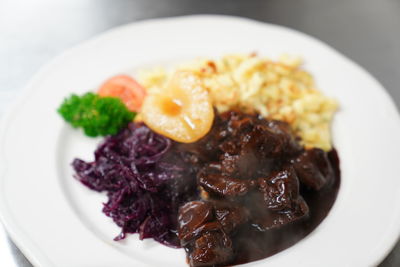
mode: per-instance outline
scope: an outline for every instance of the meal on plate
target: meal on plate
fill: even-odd
[[[327,215],[335,200],[340,183],[339,157],[332,144],[330,125],[338,105],[335,100],[324,95],[316,89],[312,76],[301,67],[301,59],[284,55],[277,61],[250,54],[246,55],[228,55],[218,59],[201,59],[170,69],[157,68],[140,72],[135,78],[125,75],[118,75],[106,81],[97,91],[66,98],[58,110],[61,116],[74,127],[82,128],[87,136],[106,136],[94,153],[94,161],[73,160],[72,165],[75,171],[75,178],[92,190],[107,193],[108,200],[102,209],[122,230],[115,240],[125,239],[128,233],[139,233],[140,239],[151,238],[167,246],[185,249],[190,266],[229,266],[257,260],[273,255],[291,246],[309,234]]]

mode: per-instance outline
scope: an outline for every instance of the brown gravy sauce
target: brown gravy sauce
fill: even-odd
[[[246,263],[262,259],[271,256],[284,250],[294,245],[313,231],[322,221],[328,214],[335,202],[340,185],[340,178],[339,159],[336,150],[332,150],[328,155],[335,172],[335,176],[333,182],[328,186],[319,191],[308,190],[305,188],[301,188],[301,194],[310,208],[309,217],[295,222],[291,224],[278,229],[261,232],[252,227],[244,227],[233,237],[233,241],[236,247],[235,252],[235,258],[232,263],[233,265]]]
[[[183,158],[193,169],[192,181],[200,190],[201,199],[191,199],[178,208],[178,236],[181,246],[185,248],[190,266],[194,267],[227,266],[251,262],[271,256],[297,243],[315,229],[328,214],[334,203],[340,186],[340,177],[339,158],[335,149],[326,152],[318,148],[305,149],[298,142],[287,123],[279,121],[267,120],[257,115],[231,111],[218,115],[210,132],[198,142],[191,144],[178,146],[178,151],[183,151]]]

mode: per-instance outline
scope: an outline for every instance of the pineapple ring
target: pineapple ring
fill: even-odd
[[[208,133],[211,128],[214,118],[214,111],[208,91],[204,87],[199,77],[194,73],[187,71],[179,71],[174,74],[164,90],[160,93],[151,94],[146,97],[143,104],[141,114],[145,124],[154,131],[160,134],[182,143],[189,143],[197,141]]]

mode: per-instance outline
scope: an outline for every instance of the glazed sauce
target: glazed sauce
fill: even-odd
[[[230,111],[221,114],[216,118],[212,129],[208,135],[196,143],[180,145],[180,150],[184,152],[182,159],[192,166],[195,177],[190,180],[199,188],[201,197],[187,202],[178,210],[178,237],[182,247],[186,249],[188,261],[191,267],[220,266],[228,266],[247,263],[271,256],[297,243],[315,229],[328,214],[334,203],[340,186],[339,158],[335,149],[326,152],[318,148],[305,149],[299,143],[287,124],[281,121],[267,120],[256,115],[246,114],[234,111]]]
[[[232,240],[235,245],[235,258],[231,265],[242,264],[266,258],[282,251],[294,245],[309,234],[325,219],[335,202],[340,185],[340,178],[339,159],[336,150],[332,150],[328,155],[335,172],[335,176],[332,183],[319,191],[308,190],[307,188],[301,188],[301,194],[305,200],[309,207],[310,212],[308,217],[275,230],[269,230],[261,232],[252,227],[246,225],[234,236]]]

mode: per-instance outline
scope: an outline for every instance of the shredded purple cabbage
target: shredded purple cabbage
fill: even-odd
[[[155,133],[143,124],[131,123],[118,134],[107,137],[95,152],[95,161],[90,163],[76,158],[71,164],[76,172],[75,177],[90,189],[101,192],[107,192],[108,202],[104,204],[103,211],[107,216],[111,217],[116,224],[122,228],[121,233],[114,240],[120,240],[125,238],[127,233],[139,233],[140,239],[152,238],[165,245],[173,247],[180,247],[177,235],[177,212],[180,205],[189,200],[195,190],[186,179],[193,179],[193,175],[188,174],[180,160],[176,157],[177,153],[169,153],[173,145],[171,140]]]

